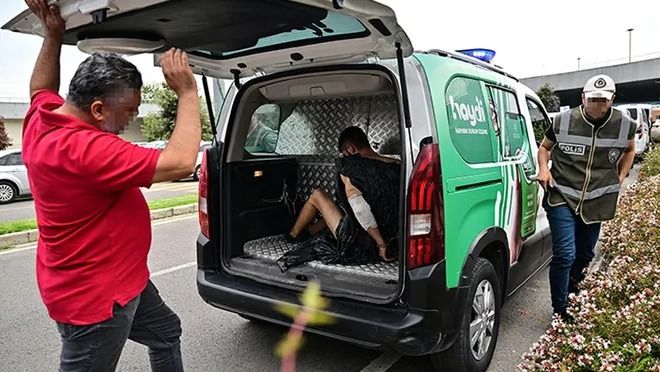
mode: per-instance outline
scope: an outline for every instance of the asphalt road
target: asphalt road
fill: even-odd
[[[149,189],[142,189],[147,200],[153,200],[173,197],[190,194],[197,193],[198,182],[190,181],[180,181],[176,182],[171,182],[155,184]],[[0,222],[16,220],[29,219],[34,218],[35,214],[34,209],[34,203],[32,199],[27,199],[4,205],[0,205]]]
[[[233,314],[210,307],[198,297],[195,282],[195,253],[194,244],[198,231],[196,215],[182,218],[154,222],[154,241],[149,260],[153,280],[165,300],[181,317],[183,325],[182,347],[186,369],[190,371],[277,371],[279,364],[273,353],[274,347],[285,331],[282,327],[249,322]],[[0,274],[3,278],[0,305],[0,358],[2,371],[39,371],[56,370],[59,356],[59,336],[55,327],[48,317],[37,291],[34,272],[34,247],[29,247],[0,252]],[[490,371],[513,371],[520,357],[545,330],[551,316],[546,268],[538,274],[503,306],[500,337]],[[298,365],[298,371],[432,371],[427,358],[401,357],[397,354],[367,350],[348,344],[318,336],[308,335]],[[149,371],[147,352],[143,346],[128,341],[120,361],[118,371]]]

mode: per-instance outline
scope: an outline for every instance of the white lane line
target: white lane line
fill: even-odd
[[[152,226],[157,226],[169,223],[176,222],[189,219],[196,218],[198,217],[196,213],[191,215],[188,215],[183,217],[171,218],[155,221],[157,222],[152,222]],[[0,256],[13,253],[17,253],[28,250],[36,249],[37,245],[33,244],[26,247],[15,248],[11,248],[0,252]]]
[[[190,267],[191,267],[196,265],[196,261],[191,262],[187,263],[180,265],[179,265],[165,269],[155,272],[151,274],[151,278],[157,277],[166,274],[173,272]]]
[[[35,207],[32,205],[29,206],[14,207],[6,208],[0,208],[0,211],[13,211],[25,209],[31,209]]]
[[[390,368],[401,358],[400,354],[393,352],[385,352],[375,359],[359,372],[385,372]]]
[[[15,248],[9,249],[2,251],[0,251],[0,256],[8,254],[22,252],[22,251],[31,250],[36,248],[36,245],[20,248]]]

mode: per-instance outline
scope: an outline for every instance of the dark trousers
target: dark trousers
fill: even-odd
[[[148,347],[151,366],[152,371],[183,371],[182,359],[180,348],[181,327],[179,317],[163,302],[154,284],[150,280],[143,292],[123,307],[115,304],[113,317],[106,321],[92,325],[80,326],[56,323],[62,338],[62,347],[60,359],[60,372],[76,371],[114,371],[116,367],[127,338]]]
[[[585,278],[585,272],[594,256],[594,249],[599,237],[601,223],[587,224],[566,205],[551,207],[545,203],[545,206],[552,236],[553,248],[553,255],[549,272],[552,305],[555,313],[564,313],[568,305],[568,294],[577,292],[578,284]]]

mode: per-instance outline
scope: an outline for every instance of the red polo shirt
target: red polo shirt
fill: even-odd
[[[39,234],[36,264],[37,281],[41,295],[51,317],[58,322],[80,325],[97,323],[111,318],[114,303],[124,306],[145,288],[149,276],[147,257],[151,242],[150,211],[139,188],[151,185],[160,151],[139,147],[76,118],[51,112],[63,104],[63,99],[55,92],[43,90],[33,94],[31,105],[24,121],[22,155],[27,168],[35,205]]]

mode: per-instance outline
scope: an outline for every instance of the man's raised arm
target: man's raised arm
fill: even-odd
[[[46,89],[58,92],[60,83],[60,58],[61,50],[65,28],[65,23],[60,14],[59,7],[55,5],[48,6],[46,0],[26,0],[26,3],[30,9],[41,21],[44,32],[44,41],[39,55],[36,62],[30,82],[30,96],[32,97],[35,92],[41,90]]]

